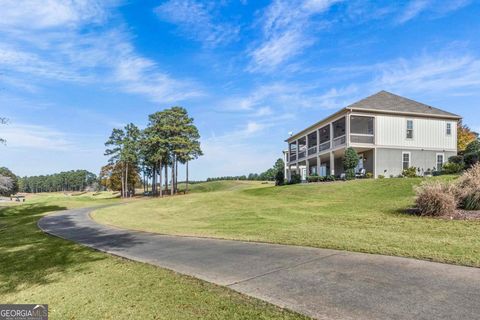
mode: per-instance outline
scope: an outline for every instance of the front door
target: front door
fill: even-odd
[[[302,168],[301,171],[301,178],[302,180],[306,180],[306,168]]]

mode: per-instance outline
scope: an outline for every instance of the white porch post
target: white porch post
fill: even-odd
[[[317,175],[320,176],[320,167],[321,169],[320,157],[321,156],[317,155]]]
[[[348,148],[350,144],[350,113],[347,113],[346,118],[346,126],[345,130],[346,134],[346,147]]]
[[[335,166],[334,153],[332,152],[330,152],[330,175],[335,175]]]
[[[309,176],[310,165],[309,164],[309,160],[307,157],[306,162],[306,176],[305,178]]]
[[[377,148],[374,148],[374,153],[373,151],[374,156],[373,163],[374,170],[373,174],[375,179],[378,177],[377,168]]]

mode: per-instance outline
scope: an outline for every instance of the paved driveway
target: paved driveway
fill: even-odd
[[[218,284],[246,294],[318,319],[480,319],[480,269],[448,265],[410,259],[303,247],[152,234],[119,229],[101,225],[90,219],[89,212],[93,209],[78,209],[60,212],[43,218],[37,224],[47,233],[71,240],[96,249],[127,258],[149,263]]]

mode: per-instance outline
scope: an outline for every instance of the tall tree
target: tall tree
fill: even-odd
[[[477,133],[473,131],[466,125],[464,125],[460,120],[457,127],[457,145],[458,151],[465,151],[467,145],[478,138],[478,133]]]

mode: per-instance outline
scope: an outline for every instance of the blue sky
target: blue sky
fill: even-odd
[[[112,129],[132,122],[144,128],[148,114],[175,105],[185,106],[194,118],[202,136],[202,145],[205,155],[191,165],[192,179],[201,179],[211,176],[246,174],[266,170],[280,156],[289,132],[300,130],[350,103],[383,89],[462,115],[469,126],[480,131],[480,5],[478,1],[452,0],[371,1],[365,0],[281,0],[265,1],[241,0],[205,1],[183,0],[158,1],[72,0],[0,0],[0,115],[10,118],[9,125],[0,127],[0,135],[8,139],[7,146],[0,146],[0,166],[7,166],[19,175],[43,174],[72,169],[87,169],[97,173],[105,161],[103,145]]]

